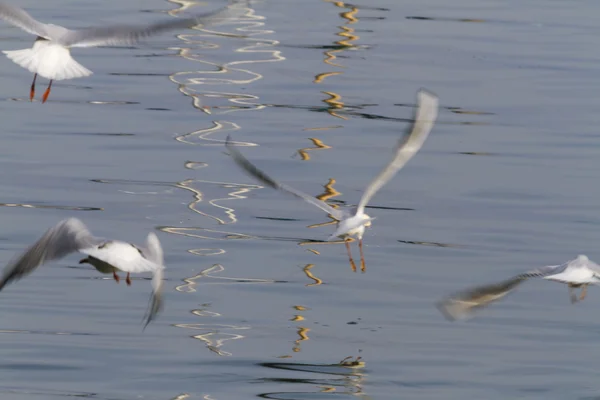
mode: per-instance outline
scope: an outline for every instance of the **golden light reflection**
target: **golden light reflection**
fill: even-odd
[[[324,142],[319,139],[315,138],[310,138],[308,139],[312,142],[315,147],[309,147],[303,148],[298,150],[298,153],[303,161],[305,161],[310,160],[310,156],[308,152],[314,150],[330,149],[332,147],[322,143]]]
[[[321,279],[316,277],[311,271],[311,270],[314,266],[314,264],[307,264],[303,269],[303,271],[307,277],[314,281],[314,283],[306,284],[307,287],[320,285],[324,282]]]
[[[330,115],[344,120],[348,120],[348,117],[342,116],[335,112],[335,110],[342,110],[345,105],[341,100],[341,96],[336,93],[332,92],[323,91],[322,93],[330,96],[329,98],[322,101],[328,105],[327,111]]]

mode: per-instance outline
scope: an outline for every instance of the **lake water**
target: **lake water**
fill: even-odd
[[[46,266],[0,293],[0,397],[21,400],[84,398],[113,400],[154,399],[400,399],[600,399],[598,290],[591,289],[586,301],[572,307],[565,286],[534,280],[469,322],[448,323],[432,305],[439,298],[470,285],[495,281],[537,266],[562,263],[581,253],[599,261],[600,200],[598,188],[600,145],[599,5],[590,1],[365,1],[355,4],[322,0],[254,2],[244,17],[206,31],[189,30],[160,36],[132,48],[75,49],[75,58],[96,74],[86,78],[54,83],[48,103],[28,102],[31,73],[0,57],[1,116],[0,177],[0,261],[7,262],[63,217],[78,216],[98,235],[141,243],[149,230],[156,230],[165,250],[167,271],[165,311],[143,333],[141,323],[150,290],[148,278],[136,276],[130,288],[79,264],[75,255]],[[333,231],[333,226],[306,228],[330,221],[324,213],[289,196],[258,186],[224,154],[223,141],[229,133],[249,159],[290,185],[344,206],[356,204],[365,186],[389,159],[391,149],[412,116],[416,91],[423,86],[440,95],[440,117],[422,151],[374,199],[368,213],[377,218],[365,236],[366,273],[352,273],[343,244],[318,244]],[[73,27],[113,22],[130,23],[217,9],[220,2],[24,0],[16,2],[38,18]],[[4,23],[0,28],[2,50],[28,48],[34,38]],[[38,78],[38,100],[48,82]]]

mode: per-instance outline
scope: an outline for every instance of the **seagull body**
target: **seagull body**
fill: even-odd
[[[520,274],[502,282],[479,286],[462,291],[448,297],[436,303],[437,307],[448,320],[469,319],[477,309],[483,308],[505,296],[526,280],[533,278],[540,278],[561,283],[568,285],[571,302],[575,303],[585,298],[588,285],[600,285],[600,266],[584,255],[579,255],[578,257],[563,264],[559,265],[546,266]],[[572,291],[576,288],[582,288],[580,296],[576,296]]]
[[[365,271],[365,264],[362,244],[362,240],[366,227],[370,226],[373,219],[365,213],[365,208],[371,199],[421,148],[428,136],[436,120],[438,111],[438,98],[434,94],[422,89],[417,94],[418,103],[412,126],[399,141],[391,161],[367,187],[358,204],[351,212],[334,208],[325,202],[282,183],[278,182],[256,167],[239,152],[231,142],[228,136],[226,146],[235,162],[250,175],[269,187],[286,192],[302,199],[326,212],[337,221],[336,230],[327,240],[332,240],[338,238],[344,239],[352,269],[357,271],[351,253],[348,239],[355,236],[358,240],[361,259],[361,270]]]
[[[229,16],[231,7],[226,7],[214,12],[199,14],[191,18],[170,19],[147,25],[115,25],[103,27],[72,30],[53,24],[47,24],[37,21],[25,11],[15,6],[0,1],[0,17],[7,22],[37,36],[32,48],[8,51],[2,51],[7,57],[20,66],[35,74],[31,87],[30,100],[35,96],[35,82],[38,75],[50,80],[49,86],[43,96],[43,103],[47,100],[53,81],[78,78],[92,75],[91,71],[80,64],[71,57],[70,49],[74,47],[91,47],[111,45],[131,45],[144,38],[167,31],[209,25],[216,22],[220,22]]]
[[[70,218],[60,222],[50,229],[21,255],[6,266],[0,280],[0,291],[7,284],[20,279],[30,273],[38,267],[50,261],[60,259],[74,252],[78,252],[88,256],[79,263],[89,263],[102,273],[112,273],[115,280],[119,283],[118,271],[127,272],[126,284],[131,285],[129,273],[153,272],[152,280],[153,292],[150,305],[146,319],[146,326],[156,315],[162,307],[162,283],[164,272],[163,250],[157,236],[152,232],[148,235],[145,247],[141,247],[125,242],[94,237],[80,219]]]

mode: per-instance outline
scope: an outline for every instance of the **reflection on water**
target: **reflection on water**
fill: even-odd
[[[298,150],[298,153],[303,161],[307,161],[311,159],[310,158],[309,151],[316,150],[326,149],[330,149],[331,147],[323,143],[320,139],[314,138],[309,138],[309,139],[313,144],[316,147],[309,147],[303,148]]]
[[[232,353],[221,349],[228,341],[243,339],[245,336],[237,331],[250,330],[251,326],[242,326],[213,323],[184,323],[182,324],[175,324],[176,327],[195,330],[200,332],[190,336],[194,339],[201,340],[210,351],[220,356],[231,356]],[[181,293],[195,293],[198,284],[261,284],[278,283],[274,280],[264,279],[240,278],[222,276],[218,275],[225,271],[225,267],[219,264],[216,264],[191,277],[183,279],[185,283],[177,286],[175,290]],[[204,304],[200,308],[191,310],[191,314],[197,317],[204,318],[220,318],[222,314],[218,312],[210,310],[211,304]]]
[[[370,398],[363,389],[367,376],[362,370],[366,364],[361,358],[346,357],[340,361],[330,364],[317,364],[284,362],[264,363],[258,364],[262,367],[268,368],[268,374],[281,373],[282,377],[269,377],[261,379],[261,381],[277,384],[286,390],[258,394],[259,398],[274,399],[321,399],[342,395],[356,396],[365,400]],[[294,373],[290,378],[289,371]],[[297,377],[299,372],[303,377]],[[311,375],[318,375],[318,377],[311,377]]]
[[[98,207],[91,207],[75,206],[53,205],[28,204],[20,203],[0,203],[0,207],[20,207],[24,208],[47,209],[65,210],[76,211],[101,211],[105,209]]]
[[[308,278],[314,281],[314,283],[310,283],[305,285],[306,287],[321,285],[323,282],[320,278],[316,277],[312,271],[311,271],[314,266],[314,264],[307,264],[303,269],[303,271]],[[314,253],[318,255],[318,252]]]

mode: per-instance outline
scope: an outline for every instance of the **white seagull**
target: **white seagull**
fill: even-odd
[[[600,285],[600,266],[584,255],[580,256],[561,265],[546,266],[528,271],[501,282],[497,283],[479,286],[465,290],[450,296],[438,302],[436,306],[447,319],[451,321],[470,318],[476,310],[484,307],[502,298],[527,279],[537,277],[566,284],[568,285],[570,298],[572,303],[583,300],[586,295],[588,285]],[[579,297],[573,292],[574,288],[582,288]]]
[[[217,22],[221,22],[228,18],[235,4],[213,12],[200,14],[187,18],[173,18],[146,25],[116,25],[101,27],[72,30],[53,24],[47,24],[37,21],[25,11],[15,6],[0,2],[0,17],[9,23],[37,36],[32,48],[12,51],[3,51],[11,61],[35,74],[30,91],[30,101],[34,98],[37,74],[51,81],[43,96],[43,103],[47,100],[53,81],[77,78],[88,76],[93,73],[71,57],[70,49],[74,47],[91,47],[113,45],[131,45],[144,38],[168,31],[209,25]]]
[[[357,206],[350,211],[337,209],[322,201],[310,195],[274,180],[247,160],[232,144],[228,136],[226,146],[235,162],[250,175],[269,187],[286,192],[298,197],[330,214],[337,222],[336,230],[327,240],[338,238],[344,239],[352,269],[357,271],[352,257],[348,239],[355,235],[358,239],[361,261],[361,270],[365,272],[365,267],[362,240],[365,228],[370,226],[373,219],[364,212],[367,204],[376,193],[380,189],[419,151],[427,138],[436,120],[438,111],[438,97],[434,94],[422,89],[417,94],[417,107],[412,125],[398,143],[391,161],[367,187]]]
[[[126,283],[131,285],[130,273],[153,272],[152,282],[153,290],[144,328],[148,325],[162,308],[162,284],[164,272],[163,250],[157,237],[152,231],[148,236],[145,248],[125,242],[94,237],[80,219],[70,218],[60,222],[55,226],[49,229],[41,238],[16,259],[6,266],[0,280],[0,291],[7,284],[20,279],[41,265],[53,260],[60,259],[74,252],[78,252],[88,255],[79,263],[89,263],[102,273],[112,273],[117,284],[120,279],[116,272],[120,271],[127,272]]]

